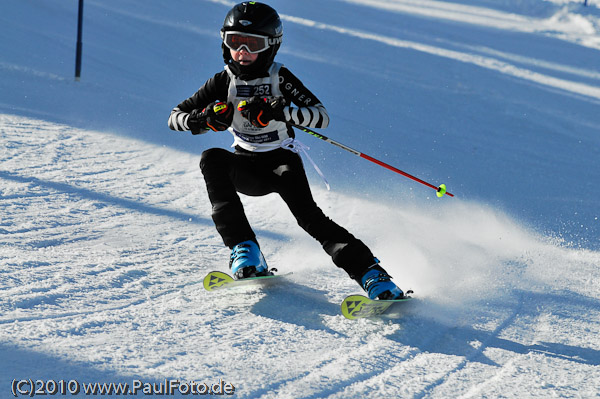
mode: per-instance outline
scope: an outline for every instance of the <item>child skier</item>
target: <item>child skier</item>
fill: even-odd
[[[281,21],[276,11],[268,5],[257,2],[244,2],[234,6],[227,14],[221,32],[223,57],[226,65],[223,71],[214,75],[193,95],[172,110],[168,123],[171,130],[184,131],[191,130],[192,134],[229,130],[233,135],[235,152],[213,147],[203,152],[200,163],[212,209],[212,219],[225,244],[231,249],[230,266],[234,278],[238,279],[271,274],[254,233],[246,217],[238,192],[251,196],[261,196],[275,192],[281,196],[297,220],[298,224],[320,243],[336,265],[344,270],[361,285],[371,299],[398,299],[404,296],[403,291],[395,285],[365,244],[324,215],[313,199],[300,156],[294,149],[294,131],[288,123],[314,128],[326,128],[329,122],[327,111],[315,95],[304,86],[300,80],[281,64],[273,61],[282,41],[283,30]]]

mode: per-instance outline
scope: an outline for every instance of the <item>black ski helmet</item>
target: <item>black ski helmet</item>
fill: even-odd
[[[228,47],[222,42],[223,57],[225,64],[229,66],[233,73],[241,78],[249,79],[265,75],[273,62],[281,43],[281,39],[283,35],[283,27],[278,13],[271,7],[265,4],[257,2],[243,2],[234,6],[226,15],[221,31],[221,35],[228,31],[235,31],[268,36],[271,44],[268,50],[259,53],[257,60],[250,65],[243,66],[233,61]]]

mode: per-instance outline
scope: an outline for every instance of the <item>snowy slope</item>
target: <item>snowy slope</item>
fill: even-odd
[[[143,2],[138,0],[104,2],[87,0],[82,82],[72,81],[76,1],[6,0],[0,14],[0,180],[0,310],[0,396],[9,398],[12,379],[160,383],[167,379],[212,384],[222,381],[235,385],[235,396],[249,398],[478,397],[597,397],[600,390],[600,267],[598,206],[600,103],[599,8],[566,1],[334,1],[272,2],[284,19],[286,39],[279,57],[317,93],[330,111],[333,121],[326,134],[436,184],[444,182],[457,197],[438,200],[431,190],[308,137],[303,139],[332,184],[330,193],[308,167],[316,199],[327,214],[368,243],[403,288],[413,288],[417,295],[400,319],[349,321],[340,316],[339,301],[359,289],[296,224],[279,197],[242,198],[270,265],[294,273],[287,285],[208,294],[200,283],[206,271],[226,268],[228,253],[213,227],[198,161],[202,149],[231,144],[227,134],[198,137],[169,131],[165,123],[170,109],[221,68],[217,30],[232,1]]]

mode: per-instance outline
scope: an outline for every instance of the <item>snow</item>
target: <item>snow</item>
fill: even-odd
[[[315,199],[329,216],[366,242],[403,288],[417,292],[399,318],[351,321],[343,318],[338,307],[344,297],[361,291],[297,225],[278,196],[242,198],[270,266],[293,273],[286,284],[209,293],[202,288],[202,277],[210,270],[226,271],[229,252],[214,229],[198,160],[203,149],[232,144],[229,133],[197,136],[169,131],[166,122],[170,110],[221,68],[218,29],[232,1],[85,1],[82,80],[73,81],[77,1],[3,0],[0,16],[0,209],[0,368],[2,397],[12,396],[12,380],[147,383],[176,380],[210,385],[230,382],[240,398],[460,398],[599,397],[600,387],[600,225],[597,199],[600,195],[600,3],[563,0],[421,0],[308,0],[301,2],[271,1],[284,21],[285,37],[278,57],[317,94],[329,110],[332,122],[323,134],[435,184],[445,183],[456,197],[438,199],[430,189],[302,133],[297,133],[333,187],[330,192],[307,163]],[[70,397],[109,397],[81,393]]]

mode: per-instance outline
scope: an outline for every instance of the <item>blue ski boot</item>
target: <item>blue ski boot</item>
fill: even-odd
[[[376,263],[369,268],[367,270],[361,279],[361,285],[368,295],[370,299],[390,300],[391,299],[400,299],[404,298],[404,293],[396,284],[391,281],[391,277],[379,264],[379,260],[375,259]]]
[[[254,277],[272,275],[268,270],[267,264],[256,242],[252,240],[248,240],[237,244],[232,250],[230,260],[230,267],[234,279],[241,279],[250,277]]]

